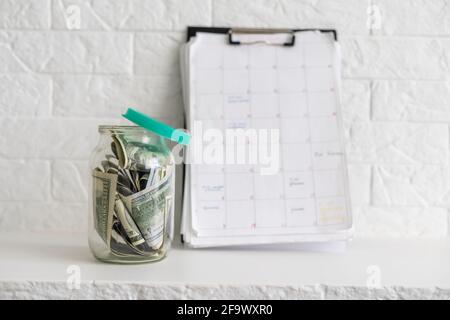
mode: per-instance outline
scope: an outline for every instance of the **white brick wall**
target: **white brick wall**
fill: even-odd
[[[450,0],[122,0],[0,0],[0,231],[29,230],[76,231],[85,228],[87,212],[87,159],[96,141],[98,124],[120,122],[119,115],[126,106],[133,106],[172,123],[177,123],[182,115],[177,47],[185,38],[185,26],[192,25],[267,27],[320,27],[337,29],[343,49],[343,105],[353,208],[356,218],[356,236],[431,237],[446,236],[450,203],[449,125],[450,121]],[[368,13],[375,5],[381,15],[381,23],[369,28]],[[75,19],[78,11],[80,15],[79,25]]]

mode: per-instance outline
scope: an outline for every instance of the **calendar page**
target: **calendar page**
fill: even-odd
[[[330,33],[312,32],[296,32],[294,47],[255,42],[251,44],[230,45],[226,34],[198,33],[184,49],[184,63],[183,82],[188,128],[192,133],[194,145],[190,146],[191,156],[186,185],[189,190],[185,203],[189,210],[183,216],[184,230],[188,229],[195,238],[204,239],[202,243],[216,244],[285,242],[320,239],[343,239],[352,225],[348,193],[346,165],[341,136],[342,130],[339,107],[340,54],[338,44]]]

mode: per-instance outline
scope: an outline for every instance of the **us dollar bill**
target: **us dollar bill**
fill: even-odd
[[[112,253],[117,256],[135,257],[137,255],[144,255],[144,252],[140,250],[130,242],[126,236],[126,232],[119,220],[115,217],[113,220],[112,232],[111,237],[111,243],[110,248]]]
[[[145,242],[145,240],[142,236],[139,230],[122,201],[118,195],[116,195],[115,204],[115,211],[118,218],[125,233],[126,237],[133,246],[137,246]]]
[[[113,141],[111,149],[118,160],[119,162],[120,167],[125,168],[129,167],[128,166],[128,159],[127,154],[125,148],[124,142],[121,136],[119,135],[113,135],[112,137]]]
[[[170,172],[158,183],[153,186],[127,197],[121,197],[132,218],[149,247],[156,251],[158,249],[163,245],[167,208],[168,199],[172,199],[173,172]]]
[[[118,160],[119,166],[124,169],[140,171],[145,171],[151,169],[154,163],[164,163],[165,157],[157,147],[149,145],[149,144],[134,140],[130,137],[122,135],[114,135],[112,145],[111,147],[112,151]]]
[[[94,227],[97,232],[103,241],[107,244],[108,248],[110,247],[110,242],[111,234],[115,203],[115,199],[117,179],[117,175],[112,173],[108,173],[95,170],[93,172],[93,199]]]

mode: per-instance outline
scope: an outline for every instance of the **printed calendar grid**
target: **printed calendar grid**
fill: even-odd
[[[329,171],[333,172],[341,170],[341,168],[331,169],[318,169],[314,168],[313,150],[315,145],[331,143],[339,143],[338,139],[333,139],[329,141],[312,142],[311,119],[330,118],[330,115],[317,115],[312,117],[309,102],[310,93],[324,93],[324,90],[319,90],[313,91],[308,89],[307,74],[311,68],[306,67],[306,56],[307,46],[302,46],[302,62],[298,69],[302,70],[304,85],[303,90],[295,91],[283,90],[280,87],[279,65],[279,59],[277,55],[277,66],[269,66],[265,68],[259,68],[259,71],[266,70],[275,69],[277,73],[274,91],[273,94],[276,94],[276,100],[277,114],[275,118],[271,117],[253,117],[253,101],[255,94],[272,94],[265,92],[254,92],[250,90],[252,78],[251,72],[247,71],[247,90],[244,92],[240,91],[232,92],[224,92],[224,90],[214,93],[208,93],[196,92],[199,97],[206,95],[215,95],[221,97],[221,105],[222,113],[220,117],[213,120],[220,121],[223,129],[227,128],[229,117],[227,117],[227,110],[225,104],[226,99],[232,96],[238,97],[247,96],[250,113],[242,122],[246,120],[251,124],[247,127],[254,127],[257,119],[265,119],[276,120],[283,136],[283,121],[281,105],[281,100],[282,95],[297,94],[303,94],[306,101],[306,108],[307,114],[302,117],[290,118],[300,121],[307,119],[308,133],[309,140],[301,142],[282,142],[281,146],[292,145],[299,145],[304,144],[309,146],[311,167],[307,170],[302,171],[288,170],[281,165],[280,171],[283,181],[282,185],[283,189],[283,197],[277,201],[283,201],[283,206],[284,220],[280,225],[272,226],[257,225],[258,213],[255,203],[262,200],[268,200],[255,197],[255,188],[257,174],[254,169],[249,172],[253,179],[252,192],[253,196],[249,199],[228,199],[227,190],[227,176],[229,180],[232,175],[248,175],[248,173],[228,172],[227,167],[222,168],[224,196],[220,201],[224,203],[224,212],[221,218],[221,225],[214,228],[239,229],[239,228],[228,225],[227,218],[230,213],[227,209],[229,203],[242,202],[252,203],[253,217],[251,226],[242,226],[243,229],[250,227],[259,229],[268,228],[298,228],[299,226],[288,224],[288,216],[287,203],[290,199],[286,197],[286,173],[294,172],[297,173],[312,173],[312,190],[316,190],[314,176],[317,172],[324,171]],[[223,52],[219,50],[221,57],[221,63],[219,67],[221,74],[221,87],[223,88],[226,81],[225,77],[226,71]],[[298,197],[293,199],[313,199],[314,205],[312,209],[315,217],[313,225],[317,225],[317,194],[313,193],[310,197]],[[197,191],[197,203],[213,203],[217,201],[198,198],[198,193]],[[321,196],[320,199],[335,198],[343,198],[344,194],[331,196]],[[197,106],[194,106],[193,117],[191,118],[200,120],[202,117],[196,117]],[[246,47],[247,61],[250,61],[250,47]],[[329,65],[319,68],[315,65],[313,69],[329,69],[333,67]],[[216,70],[217,68],[204,67],[198,70]],[[336,123],[336,110],[332,116]],[[228,69],[242,71],[241,68],[230,68]],[[330,87],[329,91],[333,92],[335,87]],[[193,186],[196,187],[195,178],[193,180]],[[196,174],[196,169],[193,169],[194,178]],[[250,69],[247,65],[245,71]],[[276,55],[279,52],[275,50]],[[285,156],[281,153],[281,157]]]

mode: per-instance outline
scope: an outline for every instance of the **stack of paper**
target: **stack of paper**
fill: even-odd
[[[347,239],[351,233],[352,219],[349,203],[347,175],[343,149],[339,99],[340,61],[339,46],[332,33],[316,31],[303,31],[295,33],[294,46],[282,46],[292,34],[254,34],[234,35],[241,45],[230,45],[228,34],[198,32],[181,49],[181,62],[187,129],[192,133],[192,141],[189,147],[186,169],[181,233],[185,244],[196,247],[270,243],[335,241]]]

